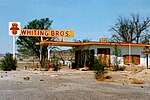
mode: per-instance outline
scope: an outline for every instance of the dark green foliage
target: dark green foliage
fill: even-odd
[[[117,47],[119,46],[114,46],[113,51],[112,55],[113,54],[114,55],[113,59],[113,63],[114,69],[115,71],[119,70],[119,65],[121,61],[117,58],[120,57],[122,55],[121,51],[122,50]]]
[[[74,39],[75,42],[81,42],[85,43],[86,42],[90,42],[90,40],[89,39],[85,39],[81,40]]]
[[[103,64],[98,60],[100,59],[94,58],[94,63],[92,67],[91,66],[91,70],[94,70],[95,72],[95,78],[98,79],[99,77],[104,75],[104,68]]]
[[[59,69],[58,63],[58,59],[55,55],[55,53],[51,60],[51,64],[54,69],[54,71],[58,71]]]
[[[0,66],[1,70],[6,71],[16,70],[17,65],[17,61],[13,59],[13,58],[12,54],[8,53],[4,56],[4,59],[2,61]]]
[[[99,71],[101,71],[99,70],[104,71],[104,67],[103,64],[99,61],[100,60],[95,57],[94,60],[93,66],[91,66],[91,70]]]
[[[43,65],[45,65],[44,63],[46,62],[47,54],[47,47],[49,46],[45,45],[40,46],[35,44],[41,41],[41,37],[31,37],[19,36],[16,43],[17,43],[18,47],[18,52],[24,55],[35,56],[39,58],[40,59],[40,50],[41,52],[41,61],[40,61],[41,67],[46,67]],[[50,27],[53,21],[51,20],[48,19],[50,18],[43,18],[38,20],[36,19],[28,23],[29,24],[24,27],[26,29],[36,29],[45,30],[50,29]],[[44,39],[43,37],[43,40],[47,39],[48,40],[52,40],[55,38],[49,38],[45,37]]]
[[[82,63],[83,65],[81,66],[85,67],[89,67],[89,61],[90,63],[89,59],[90,61],[90,56],[88,48],[87,50],[83,50],[82,53]]]
[[[69,53],[71,57],[70,59],[71,63],[75,62],[73,58],[74,58],[75,54],[75,47],[71,47],[73,48],[69,49]]]
[[[93,67],[91,66],[94,66],[94,49],[91,49],[90,52],[89,57],[90,55],[89,60],[89,69],[92,70],[94,69],[92,69]]]

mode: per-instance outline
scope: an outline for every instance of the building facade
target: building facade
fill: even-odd
[[[75,57],[77,66],[83,66],[85,57],[85,52],[87,52],[87,54],[90,54],[91,58],[92,61],[93,57],[97,57],[104,65],[105,66],[113,66],[114,64],[114,58],[116,57],[114,52],[116,52],[115,50],[115,46],[117,46],[117,48],[120,52],[120,55],[118,57],[119,66],[122,66],[131,64],[143,66],[150,66],[150,54],[143,54],[142,52],[148,48],[150,49],[150,45],[138,44],[121,43],[113,44],[115,43],[102,43],[98,42],[92,43],[91,41],[91,43],[80,46],[77,46],[75,50]],[[148,57],[146,56],[148,55]]]
[[[120,55],[117,56],[119,64],[119,66],[122,66],[132,64],[141,66],[145,66],[150,67],[150,44],[137,44],[133,43],[115,42],[79,42],[74,42],[56,41],[43,41],[38,44],[40,45],[44,44],[46,45],[61,46],[65,46],[74,47],[75,49],[75,64],[73,64],[77,67],[84,67],[85,65],[88,66],[92,66],[94,62],[94,58],[96,57],[97,58],[102,62],[104,66],[113,66],[114,62],[114,58],[116,57],[114,51],[115,53],[115,49],[114,49],[116,46],[119,51],[120,49]]]

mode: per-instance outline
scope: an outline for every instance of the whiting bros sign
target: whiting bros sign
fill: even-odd
[[[49,37],[74,37],[74,32],[71,30],[41,30],[27,29],[21,29],[20,37],[21,36],[33,36],[37,37],[35,36]]]
[[[20,22],[9,22],[9,35],[18,36],[26,36],[41,37],[66,37],[70,38],[74,37],[74,31],[72,30],[43,30],[29,29],[21,29],[21,25]]]

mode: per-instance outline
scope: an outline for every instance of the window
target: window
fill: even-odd
[[[139,65],[140,63],[140,55],[129,55],[131,56],[127,55],[123,55],[124,63],[124,64],[129,65],[127,64],[132,64]]]

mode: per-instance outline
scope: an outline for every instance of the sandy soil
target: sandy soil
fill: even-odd
[[[107,76],[111,76],[111,79],[106,80],[104,81],[114,82],[126,84],[145,84],[150,83],[150,69],[145,68],[147,67],[133,66],[129,66],[123,71],[107,71],[109,72],[104,75]]]
[[[147,82],[143,84],[129,84],[124,82],[118,81],[106,82],[102,82],[95,80],[94,75],[95,74],[91,71],[65,70],[61,70],[57,72],[41,71],[32,71],[22,70],[20,71],[12,71],[8,72],[0,71],[0,77],[1,75],[0,82],[0,100],[150,100],[150,83],[148,82]],[[121,80],[121,78],[125,75],[123,74],[127,72],[118,72],[115,74],[110,73],[109,75],[114,75],[113,78],[117,77]],[[117,75],[117,74],[121,75],[118,73],[122,73],[123,76],[119,76],[121,77],[120,79]]]

